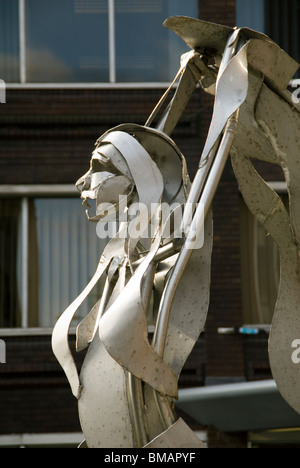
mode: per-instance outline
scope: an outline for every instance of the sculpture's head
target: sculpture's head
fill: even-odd
[[[133,201],[146,204],[162,202],[171,203],[176,201],[184,204],[190,184],[185,159],[173,141],[167,136],[156,130],[134,124],[123,124],[107,132],[99,138],[91,158],[89,171],[76,182],[76,186],[81,193],[83,205],[87,207],[87,215],[90,220],[95,221],[101,220],[109,215],[109,206],[113,209],[114,213],[118,212],[121,199],[123,207],[125,199],[127,208]],[[92,203],[96,204],[94,216],[90,215],[89,211]]]
[[[112,143],[100,142],[98,140],[90,162],[90,170],[85,174],[76,182],[76,186],[81,193],[81,197],[83,201],[83,205],[87,207],[87,215],[90,220],[97,221],[102,219],[107,216],[107,207],[111,205],[116,209],[118,208],[120,197],[125,197],[128,204],[132,198],[134,192],[135,184],[127,163],[122,155]],[[88,213],[94,200],[95,206],[95,214],[92,216]]]

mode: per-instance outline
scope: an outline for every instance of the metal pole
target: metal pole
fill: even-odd
[[[171,275],[165,288],[158,313],[152,345],[154,349],[160,357],[163,357],[169,322],[170,311],[177,287],[191,255],[192,249],[187,245],[190,238],[189,233],[198,232],[202,229],[197,223],[201,223],[204,228],[205,217],[210,208],[215,193],[217,188],[232,145],[237,128],[238,122],[239,108],[227,121],[220,144],[218,145],[221,137],[219,137],[210,151],[207,155],[205,147],[201,158],[196,180],[194,181],[190,196],[187,202],[192,203],[193,208],[192,213],[189,205],[188,208],[188,214],[183,223],[188,227],[187,221],[191,219],[191,224],[188,231],[186,240],[179,254]],[[162,422],[166,428],[174,423],[174,416],[170,406],[170,402],[168,398],[163,397],[154,390],[154,395],[156,403]],[[237,50],[239,38],[239,30],[235,30],[228,40],[220,67],[218,77],[222,74],[226,66],[233,57]],[[203,211],[204,206],[204,216],[199,211]]]
[[[215,160],[208,177],[190,226],[190,232],[199,232],[202,226],[195,226],[200,218],[204,221],[210,207],[228,157],[231,146],[236,132],[238,120],[238,110],[228,121],[225,129],[223,138],[216,156]],[[162,306],[158,313],[157,323],[153,340],[153,345],[155,350],[159,356],[163,357],[164,350],[168,327],[169,315],[175,293],[183,272],[186,266],[192,252],[192,248],[187,248],[184,244],[180,252],[171,276],[167,285],[161,302]],[[203,210],[204,206],[204,217],[199,216],[199,210]]]
[[[25,5],[25,0],[19,0],[18,6],[19,10],[19,54],[20,80],[21,84],[26,83],[26,28]]]
[[[239,112],[238,109],[228,120],[223,132],[222,140],[219,145],[221,135],[217,140],[208,154],[205,153],[205,148],[200,160],[200,164],[187,201],[187,214],[185,214],[183,220],[184,232],[199,232],[202,226],[196,226],[199,221],[204,223],[205,217],[210,207],[229,153],[237,128],[237,123]],[[167,332],[169,316],[172,303],[176,290],[184,270],[191,254],[191,249],[186,247],[186,242],[180,252],[161,301],[161,308],[159,309],[156,327],[153,342],[153,346],[158,355],[163,357],[165,343]],[[217,81],[223,72],[237,50],[240,36],[239,30],[237,29],[229,36],[220,66]],[[203,210],[204,205],[204,217],[199,216],[199,209]],[[192,212],[196,209],[195,213]]]
[[[22,257],[22,263],[21,261],[22,269],[22,311],[21,324],[22,328],[28,328],[28,317],[29,295],[29,264],[28,266],[29,258],[29,207],[28,198],[23,197],[22,200]]]
[[[110,83],[116,83],[116,57],[115,24],[115,0],[108,0],[108,31],[109,53],[109,79]]]

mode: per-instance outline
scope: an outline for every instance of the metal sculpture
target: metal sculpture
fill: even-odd
[[[278,244],[281,261],[281,279],[270,337],[270,365],[279,389],[290,405],[300,412],[300,371],[293,358],[300,342],[300,322],[298,318],[300,299],[300,271],[299,264],[300,212],[297,205],[300,190],[299,105],[294,103],[288,85],[299,65],[266,36],[246,28],[234,29],[185,17],[171,17],[164,24],[180,36],[192,50],[182,57],[180,70],[174,81],[180,78],[174,97],[162,113],[155,128],[151,127],[168,94],[168,89],[144,126],[133,124],[120,125],[101,136],[92,155],[90,170],[77,182],[84,204],[95,199],[96,209],[94,216],[87,210],[89,219],[108,221],[112,215],[119,220],[118,229],[107,245],[100,259],[96,273],[85,289],[60,317],[54,329],[52,341],[53,351],[65,372],[74,395],[78,400],[80,421],[85,438],[82,447],[205,447],[188,427],[174,412],[174,400],[177,396],[177,384],[182,368],[205,324],[209,301],[210,265],[212,246],[212,221],[211,204],[229,154],[242,193],[249,208]],[[191,185],[184,157],[170,136],[199,81],[205,91],[215,95],[214,112],[197,173]],[[105,283],[101,296],[89,314],[77,327],[77,350],[88,349],[79,374],[68,344],[68,332],[75,313],[97,283],[104,278]],[[291,207],[288,213],[278,196],[259,175],[251,162],[252,158],[272,162],[284,168]],[[179,225],[174,222],[177,212],[182,214]],[[167,206],[167,216],[161,216]]]

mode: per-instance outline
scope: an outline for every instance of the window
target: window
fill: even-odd
[[[241,198],[241,264],[242,286],[243,312],[243,319],[245,324],[262,324],[266,325],[271,324],[278,292],[280,276],[280,263],[278,251],[276,244],[259,221],[251,214],[244,201]],[[287,209],[288,207],[288,197],[285,187],[278,192]]]
[[[0,199],[0,215],[1,219],[0,228],[0,311],[0,327],[16,327],[20,320],[20,299],[17,291],[18,261],[17,248],[19,236],[19,228],[21,212],[21,205],[19,201],[14,199],[8,199],[4,200]]]
[[[26,82],[48,82],[52,80],[56,82],[89,81],[109,81],[109,61],[107,44],[108,40],[107,2],[103,0],[98,1],[66,0],[55,2],[51,0],[27,0],[25,18],[26,68]]]
[[[79,197],[56,195],[50,198],[36,193],[36,197],[32,195],[11,198],[1,197],[0,202],[0,322],[0,328],[21,327],[42,327],[49,328],[53,327],[57,319],[69,304],[74,300],[87,284],[95,272],[98,262],[106,242],[97,238],[96,231],[96,224],[88,222]],[[96,289],[84,303],[79,311],[79,317],[87,314],[97,300]]]
[[[266,33],[289,54],[296,60],[300,62],[300,50],[299,46],[300,32],[300,0],[287,0],[283,2],[280,0],[265,0]]]
[[[300,0],[254,0],[251,2],[246,2],[243,0],[236,0],[236,22],[239,27],[246,26],[258,31],[265,33],[290,55],[300,63]]]
[[[20,62],[19,57],[20,53],[19,48],[18,14],[18,0],[0,0],[0,78],[7,82],[15,82],[19,81],[20,71]]]
[[[257,31],[261,32],[265,32],[265,21],[264,0],[253,0],[250,2],[246,2],[243,0],[236,0],[236,22],[238,27],[248,27]]]
[[[197,17],[197,0],[112,0],[62,0],[58,1],[46,0],[0,0],[0,77],[7,82],[38,83],[92,82],[169,82],[177,71],[180,57],[188,48],[175,34],[163,28],[163,22],[168,16],[179,15]]]

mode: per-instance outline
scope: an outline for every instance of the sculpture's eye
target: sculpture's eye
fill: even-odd
[[[132,180],[132,175],[130,171],[127,163],[122,154],[110,143],[102,142],[94,151],[92,155],[91,164],[91,168],[95,171],[107,171],[112,173],[116,175],[125,175]]]
[[[102,170],[114,172],[116,169],[109,157],[102,153],[99,148],[94,151],[92,155],[91,164],[93,170],[96,171],[104,171]]]

